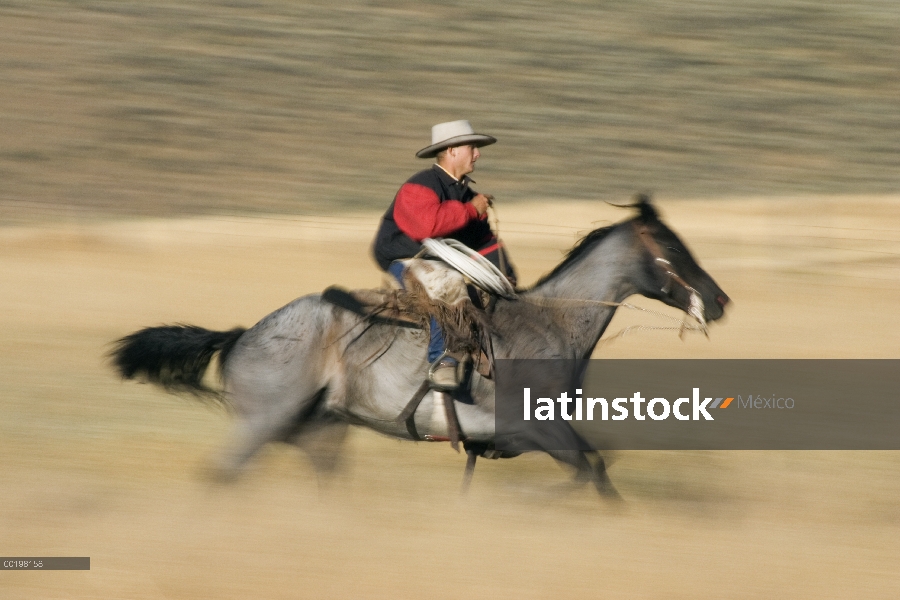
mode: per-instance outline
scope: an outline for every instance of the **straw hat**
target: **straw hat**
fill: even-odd
[[[468,120],[455,121],[437,124],[432,127],[431,144],[416,153],[417,158],[432,158],[442,150],[449,147],[470,144],[481,147],[493,144],[498,140],[491,136],[475,133]]]

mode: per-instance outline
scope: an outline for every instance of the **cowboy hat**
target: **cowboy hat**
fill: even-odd
[[[455,121],[437,124],[432,127],[431,145],[427,146],[416,153],[417,158],[433,158],[442,150],[449,147],[471,144],[477,147],[483,147],[494,143],[498,140],[491,136],[475,133],[468,120]]]

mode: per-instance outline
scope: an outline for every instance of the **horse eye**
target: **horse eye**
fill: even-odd
[[[683,253],[681,252],[683,251],[678,248],[669,246],[665,246],[666,249],[673,251],[677,253]]]

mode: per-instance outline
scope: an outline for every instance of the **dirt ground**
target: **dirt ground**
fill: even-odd
[[[548,458],[531,455],[508,461],[481,461],[469,496],[458,495],[464,459],[442,444],[402,443],[356,429],[348,444],[344,469],[331,481],[319,481],[309,464],[291,448],[269,448],[245,477],[232,485],[209,484],[202,473],[230,427],[226,412],[116,378],[103,358],[113,340],[142,326],[184,321],[215,329],[247,325],[298,296],[330,285],[376,286],[381,278],[367,254],[377,214],[359,212],[325,216],[215,217],[32,225],[0,228],[0,381],[0,545],[7,556],[91,556],[90,572],[0,572],[2,598],[230,598],[417,597],[540,598],[895,598],[900,597],[900,454],[893,452],[619,452],[610,474],[626,501],[620,508],[601,501],[590,489],[565,494],[557,488],[568,476]],[[682,341],[671,331],[637,333],[599,346],[599,358],[645,357],[772,358],[897,358],[900,353],[900,197],[806,198],[691,201],[659,198],[660,211],[735,302],[726,320],[713,326],[710,340],[695,335]],[[550,269],[581,232],[625,217],[623,211],[596,202],[499,206],[500,228],[526,283]],[[616,316],[610,334],[632,323],[667,324],[631,310]],[[641,305],[672,312],[646,300]]]

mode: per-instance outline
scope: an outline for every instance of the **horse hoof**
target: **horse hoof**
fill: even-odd
[[[616,489],[611,483],[608,483],[603,485],[597,485],[597,490],[604,500],[617,504],[623,505],[625,501]]]
[[[212,464],[203,467],[200,471],[200,478],[205,481],[211,484],[229,484],[235,482],[239,477],[241,470],[220,465]]]

